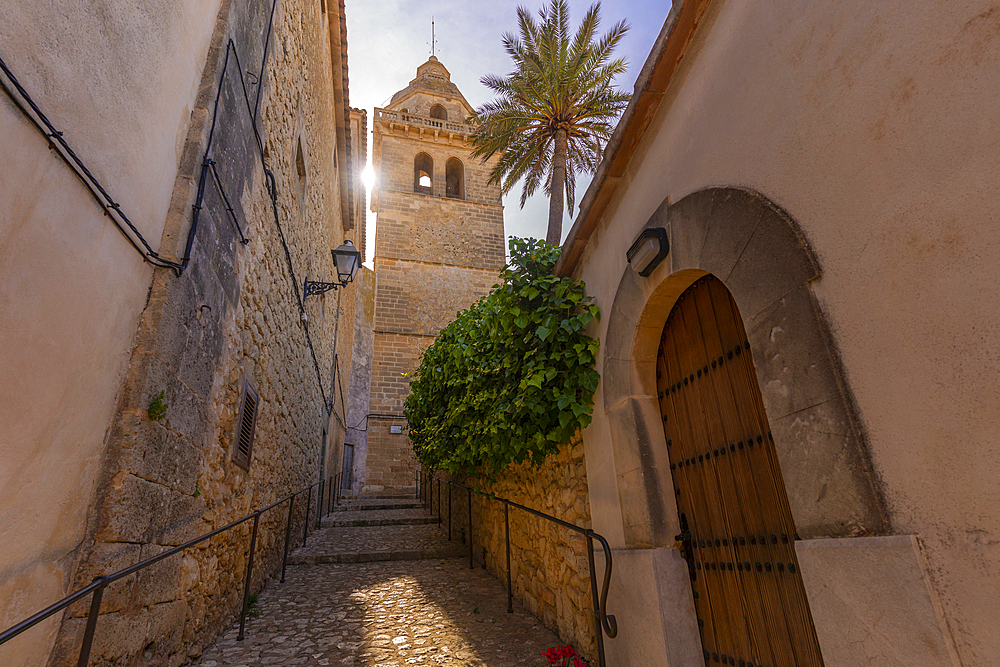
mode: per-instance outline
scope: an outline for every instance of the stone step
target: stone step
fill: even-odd
[[[306,546],[297,549],[289,555],[289,564],[350,563],[403,560],[417,560],[466,556],[469,548],[457,539],[447,541],[447,532],[435,524],[404,524],[357,527],[335,526],[329,518],[323,527],[309,535]]]
[[[460,545],[443,548],[419,549],[367,552],[323,553],[289,555],[289,565],[309,565],[333,563],[355,563],[436,559],[459,558],[467,555],[467,548]]]
[[[425,510],[418,508],[409,508],[405,509],[393,508],[394,509],[375,510],[361,509],[357,510],[341,511],[326,517],[323,521],[323,526],[343,527],[438,524],[439,520],[438,516],[431,516]]]
[[[356,501],[339,503],[334,509],[334,512],[371,511],[397,509],[413,509],[422,508],[423,506],[419,501],[415,501],[411,499],[394,501],[390,500]]]

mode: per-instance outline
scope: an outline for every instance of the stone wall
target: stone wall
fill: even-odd
[[[515,599],[557,634],[564,643],[572,644],[592,666],[597,664],[593,609],[586,540],[582,535],[519,509],[510,507],[511,579]],[[481,479],[458,476],[455,481],[509,500],[585,528],[592,527],[582,439],[576,437],[558,453],[547,458],[541,466],[520,465],[503,472],[492,485]],[[472,540],[474,564],[487,570],[506,586],[507,576],[503,503],[472,493]],[[452,537],[468,545],[468,493],[462,489],[452,489]],[[446,529],[448,513],[447,486],[441,486],[441,505]],[[432,493],[436,513],[438,500],[438,487],[435,482]],[[600,544],[596,543],[595,559],[603,560]],[[623,576],[622,572],[613,572],[613,576]]]
[[[210,156],[216,163],[223,191],[209,179],[189,268],[180,276],[161,269],[154,277],[102,463],[102,472],[72,587],[86,585],[95,575],[116,571],[230,522],[338,471],[353,343],[354,287],[307,298],[302,311],[302,279],[327,280],[335,273],[329,249],[342,243],[346,233],[336,164],[345,165],[346,153],[333,160],[345,119],[330,114],[340,83],[330,72],[340,72],[340,19],[307,0],[287,0],[277,4],[259,115],[265,163],[275,176],[277,199],[273,207],[236,67],[221,77],[230,37],[241,63],[261,63],[271,6],[223,2],[177,178],[162,244],[183,251],[220,78],[222,94]],[[237,616],[240,606],[250,530],[249,522],[112,585],[105,596],[91,664],[183,664]],[[283,505],[261,516],[252,586],[257,590],[280,562],[288,509]],[[244,377],[252,381],[260,396],[251,461],[247,470],[233,462],[234,438]],[[75,663],[88,604],[78,603],[67,612],[52,659],[54,665]],[[154,421],[146,414],[151,400],[162,391],[167,405],[165,417]],[[298,496],[293,535],[301,535],[305,496]],[[235,220],[228,215],[221,192],[227,191]],[[319,470],[325,433],[326,467]],[[250,240],[240,244],[236,223]],[[331,31],[337,36],[333,55],[329,43]]]
[[[483,269],[461,266],[437,265],[428,263],[380,258],[377,267],[379,279],[378,288],[378,309],[375,315],[375,327],[380,332],[398,332],[434,336],[455,317],[458,311],[468,308],[499,282],[498,270],[494,269]]]
[[[366,473],[366,489],[372,492],[381,491],[393,487],[407,487],[413,485],[416,460],[407,433],[405,420],[402,416],[404,400],[409,393],[409,379],[402,374],[411,372],[417,368],[421,354],[435,339],[431,336],[379,332],[375,330],[373,360],[371,370],[371,391],[369,409],[371,414],[368,421],[368,445]],[[399,428],[399,433],[391,433],[393,425]]]
[[[349,494],[358,495],[365,484],[365,465],[368,441],[370,389],[374,339],[373,325],[375,289],[376,285],[375,274],[372,270],[362,267],[356,279],[356,296],[351,377],[348,399],[347,420],[348,426],[345,438],[345,446],[350,445],[353,449],[353,462]]]
[[[472,202],[431,195],[412,193],[412,186],[409,191],[381,191],[379,201],[378,256],[383,257],[418,260],[424,262],[497,269],[504,265],[504,246],[502,206]],[[412,174],[412,161],[409,167]]]

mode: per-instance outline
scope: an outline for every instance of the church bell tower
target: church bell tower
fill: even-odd
[[[416,463],[402,411],[410,380],[402,375],[415,370],[424,351],[461,308],[467,308],[496,284],[505,261],[503,211],[499,186],[487,184],[493,160],[486,164],[472,158],[468,139],[472,128],[464,121],[473,110],[451,79],[449,71],[432,55],[408,86],[394,95],[386,109],[375,108],[373,131],[373,167],[377,180],[371,196],[372,210],[378,214],[374,262],[376,281],[373,353],[366,464],[365,492],[372,493],[395,493],[414,486]]]

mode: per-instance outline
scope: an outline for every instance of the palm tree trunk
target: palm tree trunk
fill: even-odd
[[[546,237],[546,242],[552,245],[559,245],[561,238],[561,231],[563,214],[567,156],[568,152],[568,137],[565,129],[560,128],[556,132],[552,171],[552,177],[548,225]]]

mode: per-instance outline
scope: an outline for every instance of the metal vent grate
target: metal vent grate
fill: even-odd
[[[251,384],[249,380],[245,378],[243,388],[237,422],[236,440],[233,455],[233,461],[245,469],[249,469],[252,451],[259,398],[258,394]]]

